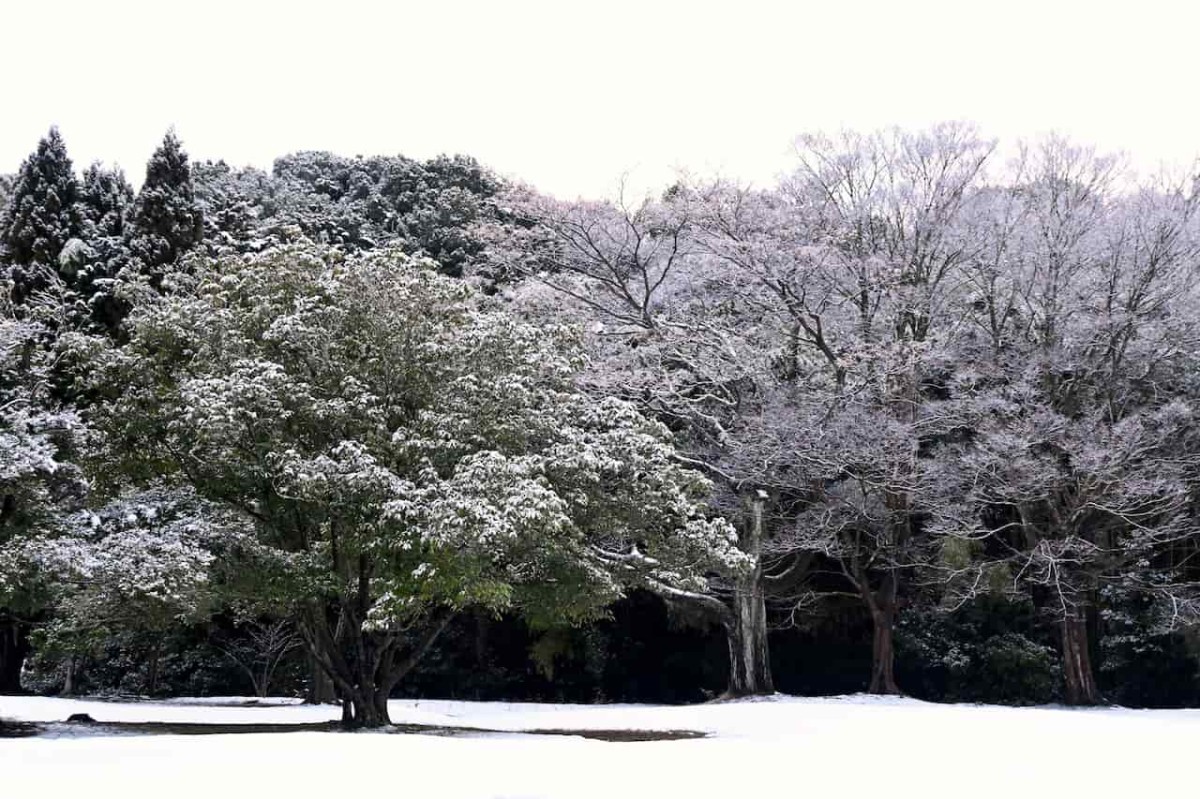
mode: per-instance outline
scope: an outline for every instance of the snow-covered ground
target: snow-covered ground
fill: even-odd
[[[242,796],[333,797],[378,790],[389,795],[431,797],[604,797],[726,797],[778,795],[824,797],[1130,797],[1191,794],[1195,789],[1193,757],[1200,737],[1200,711],[1020,709],[857,697],[779,698],[679,707],[632,705],[589,706],[394,700],[390,711],[394,722],[505,730],[508,734],[458,736],[296,733],[188,736],[174,735],[73,736],[0,740],[0,769],[6,796],[71,797],[238,797]],[[245,707],[240,699],[130,703],[0,696],[0,716],[25,721],[61,721],[73,713],[86,712],[99,721],[205,722],[222,724],[312,722],[338,718],[337,708],[301,706],[286,699]],[[699,730],[711,736],[695,740],[614,743],[573,737],[518,734],[527,729],[578,729]]]

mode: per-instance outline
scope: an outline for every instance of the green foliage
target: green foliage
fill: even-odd
[[[51,129],[47,136],[40,141],[36,150],[23,163],[11,189],[11,196],[0,214],[0,259],[10,265],[13,297],[18,302],[22,302],[49,286],[49,276],[57,271],[59,255],[70,240],[81,235],[83,224],[77,204],[80,189],[63,141],[56,127]]]
[[[163,297],[148,296],[130,319],[130,343],[100,356],[97,386],[109,399],[96,417],[107,436],[111,470],[137,480],[165,473],[254,521],[265,564],[277,572],[267,596],[287,595],[297,608],[314,599],[334,601],[365,633],[402,629],[419,623],[433,607],[509,610],[574,622],[594,618],[629,585],[645,579],[696,588],[705,568],[737,568],[732,529],[703,515],[704,480],[675,463],[665,430],[620,401],[590,399],[572,387],[577,360],[567,331],[532,327],[503,313],[483,310],[471,289],[390,248],[347,258],[330,250],[294,245],[251,258],[197,259],[165,274]],[[636,542],[638,559],[620,560]]]
[[[1058,699],[1059,673],[1055,648],[1043,642],[1043,632],[1035,625],[1032,607],[998,598],[983,598],[952,612],[932,610],[911,611],[903,616],[897,632],[898,670],[914,695],[948,701],[1011,704],[1044,704]]]
[[[210,217],[210,245],[245,252],[261,251],[267,244],[294,241],[297,234],[351,252],[394,244],[410,254],[434,258],[442,272],[457,276],[482,253],[483,243],[473,234],[473,224],[489,212],[488,202],[499,188],[498,180],[471,158],[442,156],[423,163],[402,157],[345,158],[322,152],[300,152],[277,159],[271,176],[254,170],[235,171],[222,164],[207,164],[196,173],[197,195]]]
[[[1200,701],[1200,630],[1193,626],[1172,630],[1164,618],[1171,610],[1153,602],[1153,597],[1135,590],[1118,590],[1110,588],[1105,593],[1105,609],[1099,618],[1105,633],[1100,639],[1098,679],[1108,700],[1124,706],[1147,707],[1196,706]]]
[[[107,169],[95,162],[85,170],[79,192],[79,200],[85,227],[85,236],[89,239],[104,237],[120,237],[124,235],[129,214],[134,203],[134,191],[120,168]]]
[[[57,686],[67,658],[98,688],[199,692],[230,683],[197,631],[216,614],[226,624],[308,614],[368,636],[413,638],[445,609],[460,613],[430,688],[495,694],[527,690],[545,698],[695,698],[722,660],[703,647],[675,650],[641,588],[706,591],[747,565],[703,501],[711,485],[679,465],[669,433],[616,395],[662,415],[692,458],[723,478],[730,514],[747,485],[771,483],[767,544],[816,555],[815,572],[782,589],[845,594],[844,567],[872,563],[856,578],[870,589],[883,574],[903,576],[898,594],[901,684],[919,696],[959,701],[1042,702],[1058,698],[1056,613],[1084,615],[1104,697],[1131,706],[1200,703],[1200,646],[1180,621],[1195,615],[1195,352],[1177,343],[1195,340],[1195,196],[1159,186],[1127,194],[1109,187],[1108,165],[1054,141],[1032,156],[1022,187],[988,186],[978,169],[986,143],[945,126],[928,135],[845,139],[849,149],[825,146],[783,192],[680,185],[640,207],[495,197],[501,182],[470,158],[344,157],[308,151],[279,158],[272,172],[190,163],[173,132],[150,160],[137,200],[122,172],[91,165],[77,181],[59,133],[53,129],[13,177],[0,177],[0,256],[7,269],[0,332],[0,627],[15,641],[38,623],[37,686]],[[856,690],[871,647],[863,617],[835,598],[771,641],[788,690]],[[500,300],[571,327],[521,323],[449,275],[500,282],[539,272],[553,292],[529,280]],[[80,416],[98,421],[104,445],[93,454]],[[897,391],[916,403],[912,422],[895,416]],[[513,644],[479,643],[490,628],[515,636]]]
[[[188,157],[175,133],[170,131],[148,161],[145,179],[134,204],[130,222],[131,232],[130,246],[133,252],[156,281],[163,266],[173,263],[183,254],[199,243],[203,229],[202,215],[195,199]]]
[[[53,367],[58,357],[50,327],[39,322],[14,318],[13,309],[0,302],[0,608],[18,609],[31,616],[46,603],[47,576],[27,550],[27,543],[62,533],[64,515],[77,508],[86,495],[87,483],[76,462],[86,431],[73,410],[62,407],[53,390]]]

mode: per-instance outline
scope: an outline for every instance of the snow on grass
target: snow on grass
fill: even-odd
[[[427,797],[689,797],[760,795],[945,797],[1042,796],[1136,797],[1188,791],[1192,780],[1190,757],[1200,736],[1200,711],[1165,711],[1032,709],[930,704],[907,699],[775,697],[766,701],[743,701],[679,707],[635,705],[594,706],[399,700],[390,705],[395,722],[507,730],[552,729],[702,730],[711,737],[697,740],[615,743],[569,737],[510,734],[461,736],[306,733],[196,736],[161,735],[0,740],[0,769],[13,796],[190,797],[269,795],[336,797],[351,791],[389,789],[389,793]],[[87,712],[99,721],[162,721],[224,723],[302,723],[338,718],[338,708],[301,706],[282,701],[236,708],[230,698],[213,707],[195,700],[129,703],[0,696],[0,716],[33,721],[61,721],[72,713]]]

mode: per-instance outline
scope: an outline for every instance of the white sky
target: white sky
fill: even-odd
[[[791,142],[798,132],[968,119],[1004,141],[1053,129],[1105,149],[1125,149],[1138,167],[1189,163],[1200,151],[1199,3],[1146,0],[1074,2],[1063,0],[812,2],[597,0],[591,3],[427,0],[423,2],[204,0],[196,2],[93,0],[0,0],[0,172],[13,172],[52,123],[59,125],[78,169],[95,159],[122,165],[137,184],[147,156],[172,124],[192,156],[268,167],[275,156],[299,149],[424,157],[459,151],[561,196],[609,194],[624,171],[640,186],[663,185],[677,167],[764,182],[788,167]]]

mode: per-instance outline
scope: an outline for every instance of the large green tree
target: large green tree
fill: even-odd
[[[196,261],[166,275],[163,297],[150,296],[129,318],[130,343],[105,355],[98,370],[112,397],[97,420],[109,438],[117,471],[134,477],[166,474],[255,521],[264,601],[291,603],[310,651],[339,688],[351,724],[375,727],[388,722],[386,699],[400,679],[413,668],[454,614],[468,608],[517,613],[545,625],[593,620],[631,585],[666,586],[681,592],[703,589],[706,570],[737,571],[745,566],[731,528],[700,505],[709,485],[677,463],[666,430],[623,401],[592,399],[574,386],[578,360],[571,333],[521,323],[503,312],[484,310],[473,290],[390,247],[345,259],[334,251],[299,246],[275,249],[254,257]]]

